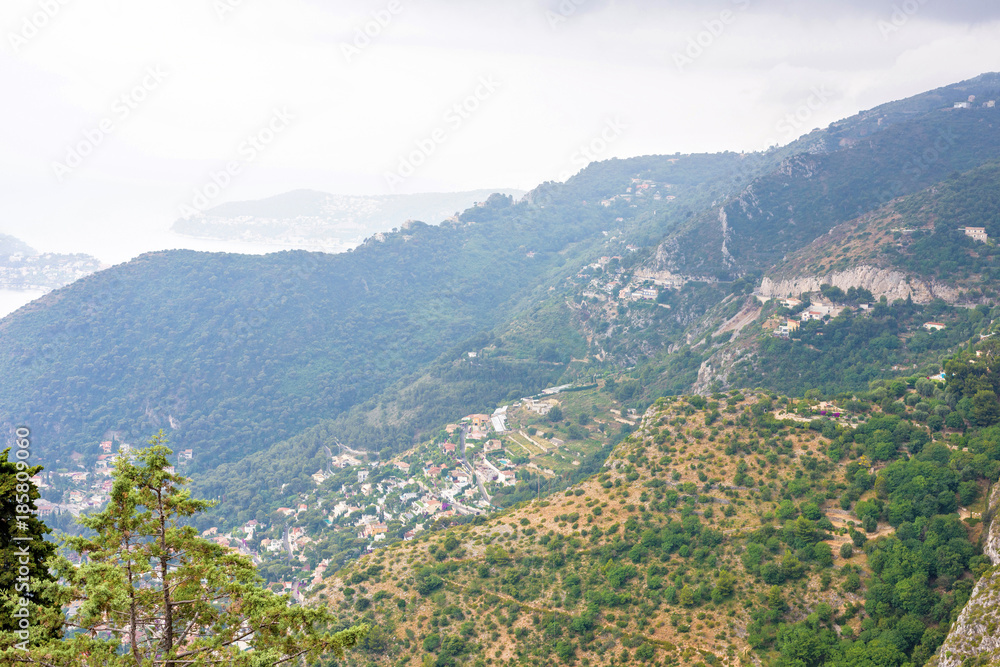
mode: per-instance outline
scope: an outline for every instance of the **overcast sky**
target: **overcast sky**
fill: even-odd
[[[1000,68],[1000,4],[990,0],[711,1],[487,0],[4,0],[0,12],[0,86],[5,93],[0,150],[0,231],[20,236],[41,250],[90,252],[111,262],[171,242],[165,231],[185,208],[267,196],[302,187],[344,194],[445,191],[492,187],[531,188],[546,180],[563,180],[591,159],[682,152],[763,149],[873,106]]]

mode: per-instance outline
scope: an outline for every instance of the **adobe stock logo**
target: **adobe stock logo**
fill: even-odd
[[[295,118],[286,108],[273,109],[271,118],[256,131],[246,137],[237,150],[238,159],[230,160],[221,170],[209,172],[207,181],[201,186],[195,189],[190,204],[182,204],[179,209],[181,217],[185,219],[199,215],[209,208],[232,184],[236,176],[243,172],[244,168],[251,164],[284,132],[288,129]]]
[[[730,9],[722,10],[717,17],[703,21],[702,25],[704,29],[688,39],[685,50],[673,53],[673,60],[679,72],[683,73],[688,66],[692,65],[717,43],[731,25],[736,23],[741,12],[745,12],[751,6],[751,0],[732,0],[735,11]]]
[[[8,39],[15,54],[20,52],[20,49],[37,36],[61,11],[64,6],[68,4],[71,0],[40,0],[38,4],[39,10],[23,18],[18,32],[8,32]]]
[[[442,116],[447,127],[436,127],[425,137],[414,141],[414,149],[408,153],[399,155],[397,169],[384,172],[384,179],[391,192],[395,193],[397,189],[405,180],[414,175],[419,168],[426,163],[442,144],[446,143],[450,136],[459,131],[481,107],[483,103],[495,94],[502,84],[491,76],[482,76],[472,93],[450,107]]]
[[[384,9],[372,12],[372,18],[363,25],[355,28],[353,41],[349,42],[340,42],[340,48],[342,53],[349,64],[382,35],[385,30],[390,26],[396,16],[400,15],[405,7],[400,0],[390,0]]]
[[[612,144],[620,138],[630,126],[617,116],[612,119],[607,120],[601,131],[588,142],[581,145],[571,158],[571,163],[576,171],[586,168],[591,163],[602,159]],[[574,171],[569,170],[561,173],[559,179],[564,182],[573,176]]]
[[[794,111],[789,113],[776,124],[776,129],[782,133],[783,141],[791,141],[798,137],[810,123],[816,114],[824,108],[836,95],[824,84],[812,87],[810,94]],[[768,144],[773,145],[773,142]]]
[[[877,26],[884,40],[888,40],[892,34],[898,32],[909,23],[911,19],[917,15],[928,0],[906,0],[900,4],[894,4],[892,7],[892,13],[888,21],[883,20],[879,20]]]
[[[67,147],[63,161],[56,161],[52,163],[53,172],[61,183],[83,164],[86,158],[95,152],[97,148],[140,108],[161,85],[169,75],[157,64],[146,68],[143,78],[138,83],[116,98],[111,106],[110,114],[99,121],[96,126],[83,130],[81,139]]]
[[[560,25],[567,22],[570,18],[574,16],[580,7],[588,1],[586,0],[562,0],[556,8],[558,11],[547,10],[545,15],[550,29],[555,29]]]

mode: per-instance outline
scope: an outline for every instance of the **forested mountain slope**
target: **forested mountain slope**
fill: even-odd
[[[652,156],[594,164],[564,184],[545,183],[518,201],[499,194],[437,226],[415,221],[340,255],[289,251],[260,257],[175,251],[150,254],[78,281],[0,320],[0,429],[27,425],[47,468],[70,470],[74,452],[93,465],[104,439],[138,443],[163,428],[174,449],[194,449],[195,490],[221,502],[213,521],[292,515],[339,443],[384,455],[406,450],[425,433],[561,383],[576,382],[615,400],[598,447],[560,475],[523,463],[509,504],[530,494],[525,478],[561,493],[374,553],[331,578],[320,599],[337,607],[346,622],[366,618],[376,626],[356,664],[615,664],[635,661],[899,666],[924,664],[940,645],[988,562],[980,548],[982,500],[1000,473],[1000,381],[996,372],[999,258],[995,245],[969,239],[959,226],[977,226],[999,236],[1000,112],[994,107],[955,108],[956,101],[996,98],[1000,85],[994,74],[868,111],[768,153]],[[895,287],[840,279],[840,273],[900,276]],[[645,413],[643,428],[610,451],[636,425],[628,416]],[[312,505],[310,520],[322,531],[324,508]]]
[[[771,340],[763,325],[776,310],[757,309],[749,296],[771,264],[860,213],[867,213],[903,192],[946,181],[955,169],[977,169],[1000,158],[995,108],[951,109],[955,100],[998,90],[994,74],[963,84],[881,107],[767,153],[655,156],[595,163],[564,184],[545,183],[518,202],[498,194],[440,226],[413,223],[395,232],[373,237],[353,252],[336,255],[292,251],[260,257],[172,252],[150,254],[60,289],[0,322],[0,427],[30,423],[55,465],[65,465],[70,452],[96,457],[101,439],[140,442],[162,427],[177,449],[196,448],[200,475],[255,454],[271,456],[299,434],[306,461],[339,439],[360,448],[398,450],[407,447],[421,431],[560,382],[606,374],[616,382],[615,397],[639,410],[660,396],[723,386],[763,386],[799,394],[811,389],[863,388],[871,380],[898,374],[903,363],[932,365],[960,340],[989,325],[975,314],[886,304],[896,328],[885,332],[868,316],[837,322],[835,336],[813,324],[803,328],[804,344]],[[910,336],[924,317],[950,317],[954,327],[943,337]],[[625,286],[640,294],[644,280],[656,297],[623,298]],[[660,290],[651,281],[669,272],[679,284]],[[879,350],[878,364],[867,364],[859,350]],[[922,252],[891,260],[919,263]],[[750,339],[770,346],[741,348]],[[226,496],[216,482],[213,497]],[[948,150],[934,148],[945,137]],[[925,252],[941,251],[933,241]]]
[[[425,367],[459,344],[517,315],[511,309],[531,294],[544,292],[551,276],[594,260],[606,238],[603,233],[617,228],[616,213],[596,203],[607,192],[625,190],[633,173],[651,171],[678,174],[677,203],[698,206],[705,197],[701,190],[730,184],[738,155],[648,158],[597,165],[566,184],[543,185],[521,204],[498,194],[457,221],[434,226],[414,222],[399,232],[375,236],[355,251],[339,255],[287,252],[259,257],[175,251],[151,254],[92,276],[49,295],[0,322],[0,412],[4,428],[27,422],[45,440],[54,461],[74,450],[96,455],[98,440],[115,435],[124,440],[140,440],[160,427],[168,430],[176,447],[197,446],[205,461],[217,462],[242,457],[360,404]],[[544,342],[531,336],[513,356],[529,360],[504,378],[508,391],[528,391],[547,381],[562,353],[548,359]]]
[[[731,277],[766,268],[828,232],[831,228],[875,209],[895,198],[914,193],[942,180],[957,171],[963,172],[1000,158],[1000,108],[963,109],[941,108],[892,125],[865,139],[838,139],[834,130],[817,137],[814,151],[788,157],[778,169],[753,181],[746,190],[719,207],[704,212],[686,228],[668,236],[656,255],[656,267],[682,273],[707,276]]]
[[[810,389],[833,392],[865,389],[871,380],[918,370],[929,376],[938,372],[942,358],[976,334],[988,334],[992,321],[991,309],[1000,277],[1000,258],[993,234],[1000,234],[997,195],[1000,190],[1000,168],[991,163],[964,173],[957,173],[927,189],[892,201],[884,207],[841,225],[768,270],[757,293],[770,301],[759,306],[754,322],[744,329],[742,339],[710,349],[701,386],[716,382],[721,386],[759,386],[800,395]],[[779,326],[789,318],[796,319],[814,308],[832,308],[836,315],[803,322],[788,336],[775,335]],[[986,228],[990,240],[985,243],[965,235],[964,227]],[[781,307],[781,298],[807,299],[792,308]]]

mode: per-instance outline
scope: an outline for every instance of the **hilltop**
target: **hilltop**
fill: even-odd
[[[226,203],[209,209],[197,215],[175,221],[171,229],[179,234],[201,238],[298,246],[329,251],[345,250],[357,246],[370,236],[397,228],[411,220],[422,220],[434,223],[454,217],[460,212],[487,200],[492,193],[521,197],[525,192],[517,190],[499,189],[452,193],[425,193],[409,195],[360,196],[337,195],[309,190],[299,190],[256,201]]]

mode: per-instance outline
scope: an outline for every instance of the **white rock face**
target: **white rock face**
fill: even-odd
[[[978,582],[949,635],[935,657],[928,661],[928,665],[939,667],[961,667],[965,658],[972,657],[981,659],[983,665],[994,665],[1000,655],[1000,636],[990,632],[990,626],[995,626],[997,622],[997,610],[1000,603],[1000,571],[995,569],[983,576]]]
[[[1000,660],[1000,635],[994,630],[1000,622],[1000,567],[1000,521],[995,516],[989,525],[983,551],[991,560],[995,568],[982,576],[973,590],[970,598],[937,654],[927,664],[932,667],[961,667],[965,658],[972,657],[980,659],[980,664],[994,665]],[[988,503],[991,512],[996,512],[1000,503],[1000,484],[995,484]]]
[[[909,276],[899,271],[866,265],[862,266],[821,276],[801,276],[773,279],[769,277],[764,278],[757,293],[763,298],[783,298],[809,292],[819,292],[821,285],[828,284],[846,291],[851,287],[868,289],[877,300],[883,296],[889,301],[911,297],[915,303],[927,303],[938,297],[950,302],[958,301],[958,290],[946,285]]]
[[[984,554],[989,557],[994,566],[1000,565],[1000,522],[994,518],[990,524],[984,546]],[[994,484],[987,506],[995,512],[1000,505],[1000,484]]]

